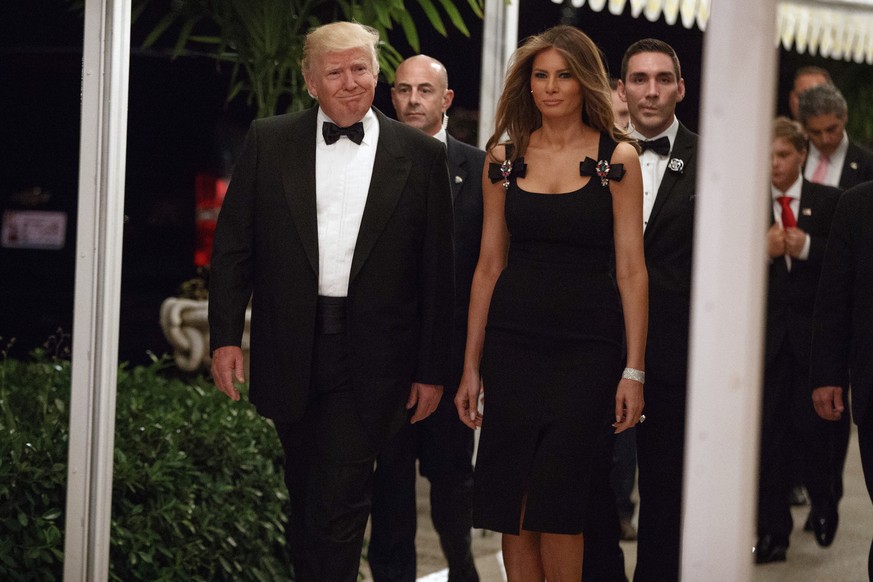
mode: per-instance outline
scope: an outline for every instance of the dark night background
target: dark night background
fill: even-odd
[[[219,68],[209,56],[170,59],[168,49],[138,50],[149,29],[147,17],[133,26],[130,83],[121,320],[120,325],[120,359],[136,363],[147,360],[147,349],[160,355],[170,349],[157,323],[160,303],[196,272],[192,260],[194,241],[194,176],[200,172],[221,173],[227,169],[254,113],[242,97],[226,104],[230,67]],[[72,325],[76,201],[77,194],[83,18],[60,0],[5,0],[0,11],[0,109],[2,116],[0,148],[0,211],[28,208],[68,211],[70,221],[63,250],[24,250],[0,248],[0,349],[16,337],[11,353],[20,357],[60,330],[70,334]],[[698,128],[700,69],[703,35],[699,30],[594,12],[588,8],[566,9],[547,0],[513,0],[520,2],[519,40],[562,21],[580,26],[604,50],[610,69],[617,77],[623,52],[630,43],[642,37],[659,37],[675,47],[682,63],[688,96],[678,109],[679,118],[694,131]],[[471,30],[470,40],[451,30],[447,39],[433,33],[413,1],[407,1],[422,38],[421,51],[445,62],[456,97],[450,115],[457,119],[474,118],[478,105],[482,24],[462,1],[457,2]],[[832,68],[836,62],[782,52],[779,101],[780,112],[785,109],[792,71],[803,63]],[[377,92],[377,107],[393,115],[388,86],[382,83]],[[50,196],[34,206],[19,193],[38,187]],[[413,54],[398,35],[391,39],[406,57]]]

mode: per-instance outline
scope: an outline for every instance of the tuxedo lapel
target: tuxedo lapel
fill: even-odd
[[[676,187],[689,171],[690,164],[694,155],[694,143],[685,135],[686,131],[681,124],[669,156],[669,160],[676,159],[682,161],[682,170],[671,170],[669,162],[656,196],[644,235],[646,239],[655,229],[654,227],[657,223],[657,217],[667,200],[672,196],[681,194],[683,189]],[[692,193],[694,185],[692,184]]]
[[[350,274],[350,282],[356,277],[400,199],[406,179],[411,169],[411,159],[403,153],[403,141],[385,116],[374,108],[380,127],[380,132],[369,190],[355,247]]]
[[[316,153],[315,137],[316,133],[317,106],[306,111],[288,133],[286,159],[278,163],[288,206],[307,257],[314,272],[318,273],[319,260],[315,179]]]

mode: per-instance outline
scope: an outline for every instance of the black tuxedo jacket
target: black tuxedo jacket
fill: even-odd
[[[449,164],[449,176],[452,183],[454,219],[455,271],[455,302],[449,385],[444,393],[445,397],[452,398],[462,375],[471,284],[478,260],[481,242],[483,217],[482,178],[485,159],[485,152],[447,135],[447,149]]]
[[[347,302],[347,329],[353,387],[360,417],[378,444],[399,428],[406,416],[404,405],[413,381],[444,385],[447,379],[453,288],[452,210],[445,149],[439,142],[376,111],[380,130],[372,176],[352,263]],[[210,283],[209,317],[212,348],[241,344],[246,304],[252,299],[250,380],[250,398],[262,415],[290,422],[302,417],[309,393],[315,327],[319,255],[316,216],[315,151],[317,107],[305,111],[253,121],[220,213],[215,236]]]
[[[810,381],[812,389],[824,386],[841,386],[846,392],[851,382],[852,396],[852,413],[857,423],[862,423],[868,415],[873,387],[873,225],[873,182],[866,182],[847,191],[842,195],[835,212],[822,270],[814,312]]]
[[[804,179],[802,183],[797,226],[810,236],[809,254],[806,260],[792,259],[792,266],[789,272],[784,257],[775,258],[770,262],[768,274],[768,298],[766,342],[766,358],[768,362],[775,356],[784,341],[790,342],[792,351],[800,361],[808,362],[812,330],[812,314],[828,237],[834,212],[841,193],[839,189],[810,182]]]
[[[660,185],[644,235],[644,245],[649,285],[649,318],[646,354],[646,371],[663,382],[679,385],[686,384],[688,352],[693,229],[696,181],[697,146],[698,136],[681,124],[669,156],[671,161]]]
[[[850,141],[848,147],[846,156],[839,181],[839,189],[845,190],[863,182],[873,180],[873,152],[863,148]]]

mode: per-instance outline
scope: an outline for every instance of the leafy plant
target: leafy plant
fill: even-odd
[[[241,94],[246,94],[250,104],[255,103],[258,118],[277,113],[281,103],[287,102],[286,111],[299,110],[311,105],[299,67],[305,35],[311,28],[337,20],[353,20],[378,29],[382,38],[380,64],[387,80],[393,82],[395,68],[404,58],[388,40],[388,33],[398,24],[409,46],[417,53],[420,46],[418,30],[403,0],[173,0],[168,11],[161,16],[144,41],[143,46],[150,47],[167,35],[175,33],[174,56],[205,51],[220,61],[232,64],[232,73],[228,101]],[[443,36],[447,36],[446,17],[454,29],[468,37],[470,33],[454,0],[415,0],[432,27]],[[134,0],[134,17],[152,11],[151,0]],[[483,14],[483,0],[465,0],[474,15],[480,19]],[[83,0],[70,0],[74,6],[81,8]]]
[[[167,376],[167,360],[155,359],[151,365],[119,369],[110,551],[110,579],[114,580],[290,580],[284,532],[287,498],[281,470],[281,450],[274,429],[249,406],[223,399],[203,377],[184,380]],[[39,352],[28,363],[5,358],[0,363],[0,579],[59,580],[62,574],[70,370],[69,362]]]

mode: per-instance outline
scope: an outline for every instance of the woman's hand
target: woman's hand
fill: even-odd
[[[644,407],[643,384],[637,381],[625,378],[622,378],[618,385],[615,398],[615,409],[616,421],[613,425],[616,434],[620,433],[635,426],[641,419],[642,412]]]
[[[481,377],[478,373],[474,372],[465,371],[460,382],[454,401],[460,420],[467,426],[472,429],[480,428],[482,423],[482,416],[478,411],[478,403],[480,393],[483,389]]]

